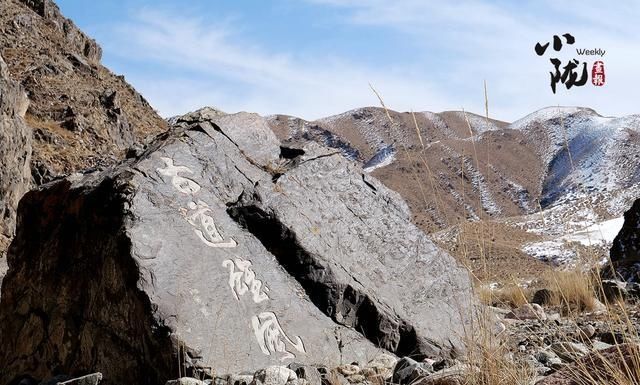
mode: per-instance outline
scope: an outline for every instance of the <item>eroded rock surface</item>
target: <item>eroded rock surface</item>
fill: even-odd
[[[410,222],[409,209],[399,197],[336,152],[312,143],[302,148],[283,148],[262,118],[251,114],[218,116],[178,128],[156,140],[143,154],[107,171],[73,176],[29,192],[21,202],[19,228],[8,253],[9,269],[0,303],[0,359],[0,384],[30,373],[35,378],[49,378],[54,370],[76,376],[100,370],[106,384],[153,384],[176,377],[176,373],[212,369],[217,373],[241,372],[289,362],[337,364],[355,361],[364,362],[382,348],[398,355],[447,356],[459,348],[465,322],[472,312],[469,275]]]
[[[24,116],[29,103],[22,87],[17,83],[11,80],[4,60],[0,57],[0,282],[4,275],[6,263],[4,255],[9,239],[13,236],[15,228],[16,211],[19,200],[28,189],[30,184],[30,159],[32,150],[31,143],[31,130],[25,125]]]

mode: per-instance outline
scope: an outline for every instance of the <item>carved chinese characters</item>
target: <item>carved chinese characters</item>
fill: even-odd
[[[222,264],[222,266],[229,269],[229,284],[236,299],[239,300],[239,297],[249,291],[252,295],[253,303],[259,303],[269,299],[268,295],[265,293],[269,289],[263,286],[263,282],[256,278],[256,274],[251,269],[251,262],[236,257],[235,261],[229,260],[225,260]]]
[[[217,248],[233,248],[237,246],[237,243],[231,238],[227,241],[225,241],[219,232],[213,219],[209,214],[211,210],[205,202],[199,200],[198,202],[189,202],[188,207],[192,212],[186,217],[188,222],[193,226],[195,232],[203,243],[210,247]]]
[[[158,174],[170,178],[171,185],[180,193],[188,195],[193,199],[186,206],[178,210],[192,227],[199,240],[205,245],[212,248],[234,249],[239,244],[231,237],[225,237],[215,222],[213,210],[206,202],[195,197],[201,190],[201,186],[193,180],[186,177],[195,173],[188,167],[175,165],[173,159],[165,157],[160,157],[166,166],[157,169]],[[291,338],[285,333],[275,313],[270,311],[262,311],[251,317],[251,323],[254,335],[262,352],[266,355],[280,355],[281,360],[294,359],[297,353],[306,353],[303,341],[299,336]],[[245,295],[251,299],[254,305],[267,303],[270,299],[268,294],[269,289],[253,270],[251,261],[238,257],[227,259],[222,262],[222,267],[228,270],[228,284],[236,301],[241,301]],[[206,309],[200,310],[204,315],[209,314]]]
[[[295,337],[295,342],[290,339],[282,329],[276,315],[271,312],[264,312],[252,318],[252,322],[254,333],[263,353],[269,355],[276,352],[284,354],[282,360],[295,358],[295,354],[287,350],[287,343],[296,350],[302,353],[306,353],[303,342],[300,337]]]

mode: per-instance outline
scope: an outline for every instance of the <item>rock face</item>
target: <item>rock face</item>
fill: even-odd
[[[9,240],[14,234],[17,205],[19,200],[28,189],[30,182],[31,132],[24,122],[24,116],[29,103],[21,86],[10,79],[6,65],[0,56],[0,166],[0,216],[0,263],[4,264],[3,255]],[[3,268],[0,266],[0,281],[3,275]]]
[[[60,176],[82,169],[108,166],[121,159],[126,149],[153,134],[163,131],[167,126],[143,98],[120,77],[114,75],[100,64],[102,50],[99,45],[76,27],[73,22],[64,17],[52,0],[0,0],[0,55],[5,59],[0,61],[0,280],[6,269],[5,251],[15,228],[15,212],[18,201],[32,183],[39,185]]]
[[[28,374],[36,378],[51,377],[52,371],[76,376],[100,370],[106,384],[157,384],[186,372],[211,368],[218,373],[238,372],[294,362],[335,364],[365,360],[381,348],[396,354],[433,357],[453,354],[473,309],[469,275],[410,222],[410,212],[400,197],[334,151],[310,142],[301,148],[283,148],[262,118],[249,114],[217,116],[181,127],[160,137],[142,154],[106,171],[70,177],[27,193],[20,205],[18,231],[8,253],[9,271],[3,285],[0,309],[1,383],[7,383]]]
[[[606,278],[620,278],[626,281],[640,282],[640,269],[637,265],[640,261],[640,199],[638,199],[624,215],[624,223],[620,231],[614,240],[610,252],[611,266],[603,272]]]
[[[32,166],[33,178],[36,184],[46,183],[56,177],[83,169],[110,165],[121,159],[126,149],[135,143],[165,130],[167,126],[142,96],[126,83],[123,77],[115,75],[100,64],[102,50],[96,42],[77,28],[71,20],[65,18],[52,0],[0,0],[0,47],[12,78],[23,85],[31,102],[26,115],[27,124],[34,130],[34,150]]]

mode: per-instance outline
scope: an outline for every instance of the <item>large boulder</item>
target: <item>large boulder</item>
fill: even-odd
[[[9,271],[3,284],[0,305],[0,383],[11,382],[24,375],[45,379],[55,373],[80,375],[100,370],[106,384],[156,384],[190,371],[238,372],[294,362],[336,364],[343,362],[364,362],[381,348],[398,355],[448,356],[458,349],[474,305],[467,273],[411,223],[409,210],[400,197],[336,152],[312,143],[298,148],[283,148],[262,118],[251,114],[216,116],[180,127],[159,137],[146,151],[106,171],[75,175],[28,192],[20,203],[18,231],[8,253]]]
[[[9,239],[13,236],[15,228],[16,211],[19,200],[28,189],[30,184],[31,130],[25,125],[24,116],[28,106],[28,102],[25,92],[19,84],[10,79],[9,73],[4,60],[0,56],[0,282],[4,273],[6,265],[4,255]]]

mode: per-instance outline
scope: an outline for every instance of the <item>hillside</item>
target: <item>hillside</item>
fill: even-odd
[[[30,102],[26,117],[27,122],[34,132],[32,171],[34,182],[40,184],[58,176],[88,168],[108,165],[121,158],[127,148],[166,129],[166,124],[142,96],[133,89],[122,76],[116,75],[100,64],[102,50],[98,44],[78,29],[72,21],[62,16],[56,4],[49,0],[2,0],[0,16],[0,54],[5,60],[11,77],[25,88]]]
[[[361,164],[365,170],[402,195],[411,207],[415,223],[425,231],[433,233],[452,252],[481,276],[503,276],[507,271],[521,278],[537,276],[551,265],[575,264],[578,254],[597,254],[590,259],[603,258],[612,236],[594,238],[593,242],[581,242],[587,251],[576,252],[573,234],[587,231],[602,222],[619,218],[637,194],[640,148],[640,119],[636,116],[606,118],[587,108],[551,107],[540,110],[512,123],[497,121],[462,111],[406,113],[389,111],[390,120],[383,108],[368,107],[311,122],[283,114],[267,118],[275,133],[284,141],[313,140],[339,149],[349,158]],[[492,272],[480,272],[486,264],[485,259],[491,260]],[[514,272],[513,266],[524,266]]]

